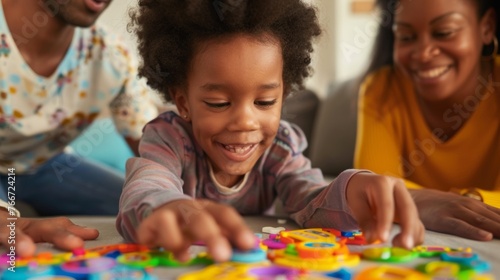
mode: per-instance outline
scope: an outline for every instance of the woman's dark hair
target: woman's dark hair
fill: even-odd
[[[139,75],[146,78],[148,85],[162,93],[166,101],[170,101],[169,91],[173,87],[185,85],[190,65],[200,42],[212,39],[224,38],[237,34],[246,34],[258,36],[270,34],[278,40],[281,45],[284,64],[283,75],[285,93],[303,88],[303,80],[311,74],[311,54],[313,50],[312,39],[320,35],[321,31],[319,26],[315,9],[305,4],[300,0],[139,0],[138,7],[130,12],[132,20],[128,27],[136,33],[138,40],[138,48],[142,61],[139,71]]]
[[[394,37],[392,28],[394,23],[395,14],[399,6],[399,0],[377,0],[376,4],[382,16],[372,52],[372,59],[365,74],[365,76],[380,68],[385,65],[393,65]],[[478,12],[478,18],[481,18],[491,7],[495,10],[498,23],[500,16],[500,1],[496,0],[469,0],[477,2]],[[500,26],[497,24],[496,33],[497,38],[500,38]],[[492,49],[488,51],[491,53]]]

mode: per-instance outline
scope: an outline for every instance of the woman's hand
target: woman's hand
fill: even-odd
[[[401,232],[396,235],[393,240],[393,245],[410,249],[423,242],[425,230],[423,225],[419,218],[419,214],[416,206],[410,194],[401,179],[369,173],[358,173],[351,178],[348,184],[346,196],[349,205],[368,242],[380,241],[384,242],[388,239],[391,227],[393,222],[398,222],[401,227]]]
[[[190,259],[188,251],[190,245],[201,240],[207,247],[208,253],[217,261],[226,261],[230,259],[232,252],[232,244],[236,247],[243,250],[251,249],[255,247],[255,236],[251,230],[245,224],[243,219],[234,208],[207,200],[177,200],[166,204],[156,210],[140,224],[137,233],[137,238],[138,242],[150,247],[160,247],[172,252],[177,259],[181,261],[186,261]]]
[[[493,238],[500,238],[500,209],[487,205],[480,201],[453,193],[426,189],[420,189],[418,190],[410,190],[426,229],[444,233],[451,234],[466,238],[483,241],[491,240]]]
[[[7,211],[2,209],[0,212],[0,243],[9,251],[11,247],[15,247],[16,254],[21,257],[30,257],[34,255],[36,248],[35,243],[42,242],[46,242],[54,244],[58,248],[64,250],[72,250],[84,247],[84,240],[92,240],[98,238],[99,232],[95,229],[82,227],[74,224],[67,217],[47,218],[46,219],[24,218],[20,217],[15,220],[8,220],[7,218],[12,218]]]

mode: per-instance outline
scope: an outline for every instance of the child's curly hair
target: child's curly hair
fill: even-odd
[[[305,4],[300,0],[139,0],[138,7],[130,12],[132,20],[129,26],[136,34],[138,38],[138,48],[143,62],[139,69],[139,75],[146,78],[148,85],[162,93],[166,101],[172,101],[169,92],[172,87],[185,85],[190,65],[196,50],[196,45],[205,40],[224,37],[234,34],[250,34],[259,35],[268,33],[276,37],[281,44],[284,64],[283,75],[284,85],[286,94],[293,90],[303,88],[303,80],[311,74],[311,54],[313,50],[312,42],[313,38],[319,36],[321,32],[315,9]]]

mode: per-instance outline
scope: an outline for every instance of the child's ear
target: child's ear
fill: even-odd
[[[170,93],[171,97],[175,104],[177,108],[179,115],[186,120],[190,120],[190,115],[187,97],[187,96],[186,92],[181,88],[178,87],[170,89]]]
[[[481,20],[481,32],[483,43],[484,45],[488,45],[491,44],[495,36],[497,27],[496,24],[496,20],[497,16],[494,9],[489,9],[483,16]]]

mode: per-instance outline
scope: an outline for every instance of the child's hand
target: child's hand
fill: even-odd
[[[484,241],[491,240],[493,237],[500,238],[500,209],[488,205],[478,200],[447,192],[425,189],[410,191],[418,208],[420,216],[427,229],[459,236],[471,239]]]
[[[34,255],[36,248],[35,243],[42,242],[48,242],[53,244],[58,248],[64,250],[71,250],[83,247],[85,240],[92,240],[98,238],[99,232],[95,229],[82,227],[74,224],[68,218],[64,217],[41,219],[24,218],[20,217],[15,220],[7,220],[8,217],[12,218],[7,211],[2,209],[0,212],[0,241],[1,245],[9,250],[11,246],[15,247],[17,255],[21,257],[29,257]],[[15,237],[9,239],[10,235]],[[16,240],[14,244],[12,240]]]
[[[172,252],[177,259],[181,261],[188,261],[190,256],[188,252],[189,246],[198,241],[204,242],[207,247],[208,253],[213,257],[215,261],[226,261],[230,259],[232,252],[232,244],[240,249],[245,250],[254,248],[255,244],[255,236],[250,229],[246,226],[242,217],[231,207],[206,200],[177,200],[172,202],[168,203],[157,209],[141,223],[137,232],[137,239],[139,243],[144,244],[150,247],[160,247]]]
[[[346,195],[348,203],[368,242],[373,242],[379,240],[384,242],[388,239],[392,222],[399,222],[402,231],[393,238],[393,245],[410,249],[423,242],[425,229],[421,221],[415,204],[403,181],[396,178],[368,173],[358,173],[351,178],[347,188]]]

